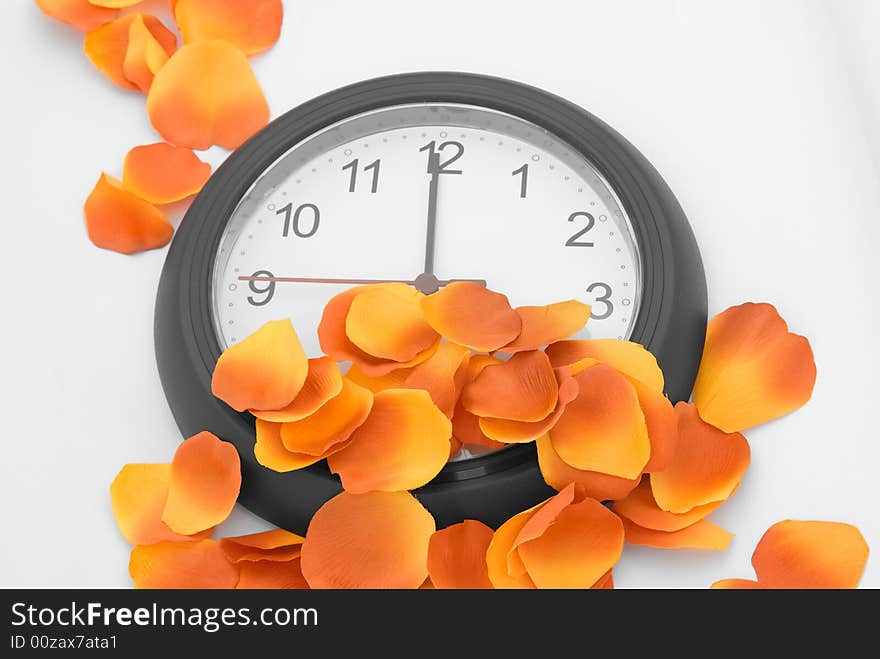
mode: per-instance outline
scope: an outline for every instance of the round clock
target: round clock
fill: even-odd
[[[699,252],[683,211],[654,168],[619,134],[583,109],[538,89],[502,79],[459,73],[417,73],[375,79],[337,90],[306,103],[276,120],[230,156],[195,199],[169,249],[158,292],[155,335],[159,370],[169,404],[184,437],[206,429],[237,445],[243,464],[242,504],[274,524],[303,533],[314,511],[342,488],[323,462],[291,473],[277,473],[259,465],[253,456],[254,418],[234,411],[211,395],[211,372],[222,350],[274,319],[290,317],[310,357],[320,355],[316,331],[326,301],[352,285],[381,281],[407,281],[427,294],[454,280],[477,280],[507,295],[514,307],[576,298],[592,305],[592,318],[577,338],[621,338],[641,343],[656,355],[666,375],[668,396],[675,400],[689,398],[702,350],[706,321],[706,286]],[[415,493],[442,526],[471,517],[494,526],[551,494],[539,473],[534,447],[526,444],[479,456],[459,455],[433,481]]]

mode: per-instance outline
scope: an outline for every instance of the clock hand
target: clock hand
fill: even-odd
[[[429,170],[431,174],[431,178],[429,188],[427,219],[424,274],[433,274],[434,264],[434,248],[436,227],[437,204],[440,172],[439,159],[439,155],[432,150],[429,157]]]
[[[251,281],[281,283],[311,283],[334,284],[353,284],[351,285],[382,283],[402,283],[414,285],[418,282],[414,279],[369,279],[347,278],[318,278],[296,277],[252,276],[239,276],[238,281]],[[435,280],[438,286],[445,286],[457,282],[471,282],[486,286],[486,281],[481,279],[448,279],[446,280]]]

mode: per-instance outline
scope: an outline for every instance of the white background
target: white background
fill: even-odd
[[[354,81],[395,72],[440,69],[482,72],[525,81],[566,97],[603,118],[635,143],[667,179],[690,218],[706,263],[712,314],[746,299],[774,302],[794,330],[810,336],[820,374],[812,403],[791,417],[749,432],[753,464],[739,492],[711,518],[737,535],[728,552],[708,553],[627,547],[614,576],[619,587],[705,587],[718,578],[751,576],[750,554],[765,528],[784,518],[841,520],[856,524],[876,551],[861,583],[880,587],[880,516],[875,478],[880,460],[877,301],[880,236],[880,47],[874,37],[880,27],[880,6],[871,0],[544,0],[540,3],[478,0],[381,0],[286,0],[287,15],[280,43],[253,63],[275,116],[313,96]],[[124,462],[167,462],[180,439],[159,386],[152,344],[153,301],[165,250],[129,257],[96,249],[86,239],[80,206],[103,168],[117,176],[127,148],[154,140],[140,95],[122,91],[96,73],[81,52],[81,34],[43,17],[29,0],[6,0],[0,10],[0,182],[3,192],[0,325],[0,401],[5,409],[0,462],[0,586],[127,586],[128,547],[114,526],[107,487]],[[240,509],[221,531],[232,534],[265,528],[261,521]],[[208,157],[217,165],[225,155],[219,150]]]

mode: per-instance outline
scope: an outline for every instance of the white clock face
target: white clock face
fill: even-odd
[[[327,300],[361,280],[412,281],[427,271],[440,280],[477,279],[508,296],[512,305],[541,305],[574,298],[592,304],[592,318],[577,338],[628,338],[639,306],[641,284],[638,251],[631,224],[613,190],[589,162],[541,128],[517,118],[482,108],[441,104],[420,104],[381,109],[343,121],[297,145],[266,170],[237,208],[229,222],[215,261],[213,280],[214,322],[221,349],[242,339],[270,320],[290,317],[309,356],[321,355],[316,329]]]

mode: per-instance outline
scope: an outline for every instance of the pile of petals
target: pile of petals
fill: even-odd
[[[126,156],[121,181],[103,172],[83,206],[88,236],[96,246],[128,254],[165,246],[174,232],[163,206],[193,197],[207,181],[212,169],[193,152],[216,145],[233,150],[268,123],[269,107],[247,59],[270,48],[279,38],[283,17],[282,0],[171,0],[171,12],[182,42],[179,47],[177,34],[154,15],[138,12],[142,0],[33,0],[45,14],[84,32],[84,53],[99,72],[123,90],[146,94],[147,116],[163,142],[135,147]]]
[[[354,287],[329,301],[317,331],[324,355],[307,357],[289,319],[273,321],[222,353],[211,381],[214,394],[237,411],[249,411],[256,417],[255,458],[266,468],[285,473],[325,460],[345,489],[314,514],[304,539],[282,530],[214,542],[207,537],[230,510],[240,483],[236,451],[207,432],[185,441],[170,465],[128,465],[111,487],[118,524],[134,548],[130,569],[136,586],[336,588],[613,588],[612,570],[627,543],[663,548],[727,549],[733,535],[705,519],[739,489],[750,462],[750,446],[741,431],[794,411],[809,400],[817,374],[808,340],[792,333],[772,305],[747,303],[727,310],[711,320],[692,402],[674,405],[664,396],[664,377],[654,357],[640,345],[621,340],[569,340],[588,323],[589,306],[573,301],[513,309],[505,296],[474,283],[458,282],[427,296],[407,285],[394,283]],[[410,492],[431,481],[453,454],[535,442],[541,474],[559,493],[493,529],[474,519],[437,530],[432,516]],[[856,587],[867,558],[867,547],[856,528],[835,522],[787,522],[772,527],[754,554],[757,581],[731,580],[716,583],[717,588]],[[198,450],[206,467],[197,473],[186,468]]]

